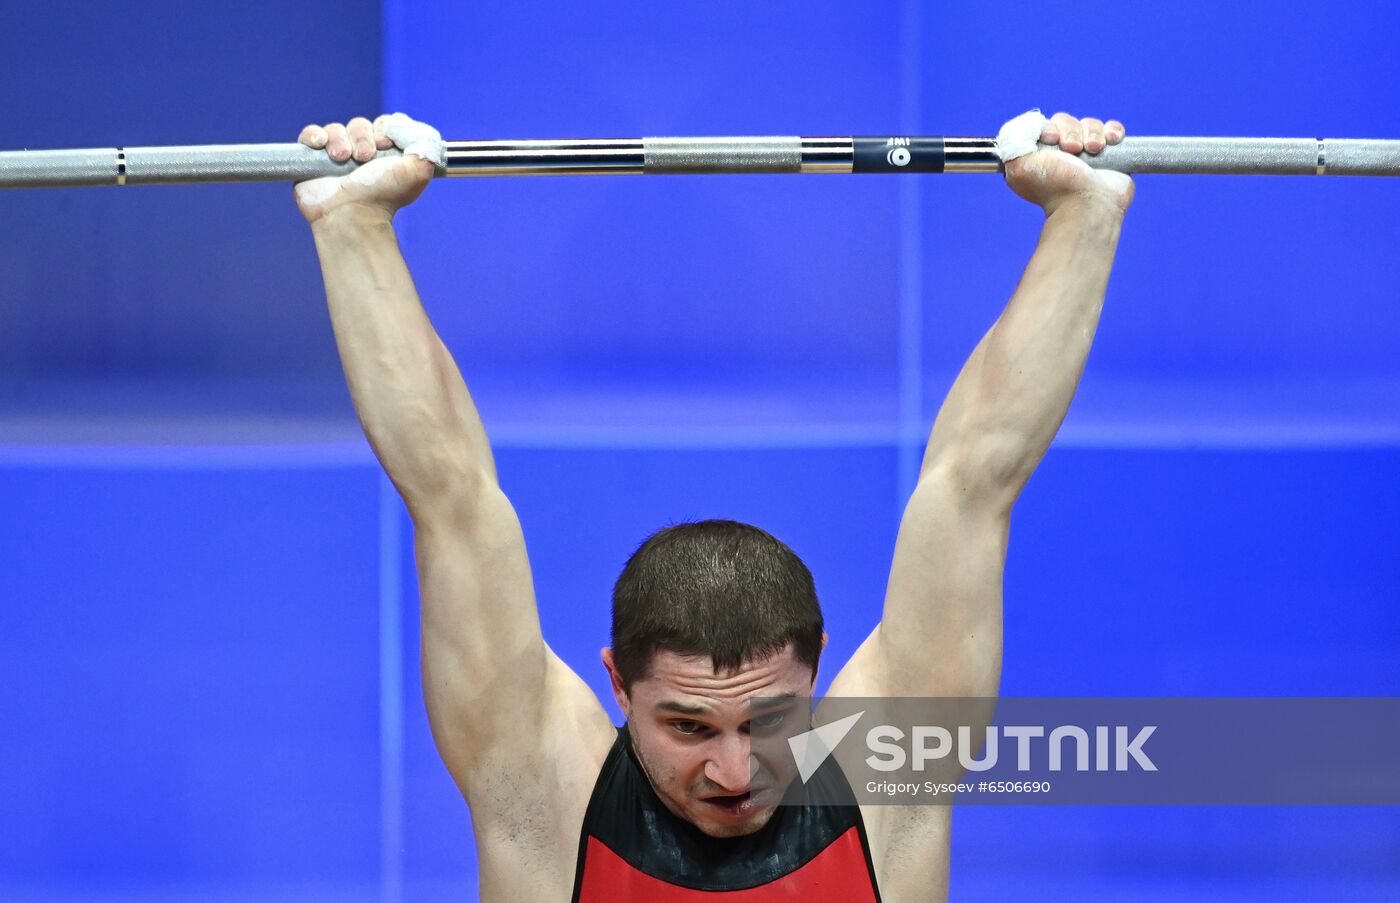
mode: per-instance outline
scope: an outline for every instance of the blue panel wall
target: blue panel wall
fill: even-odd
[[[894,338],[894,245],[888,240],[896,213],[894,181],[777,177],[716,181],[705,177],[479,181],[431,192],[404,227],[419,281],[441,328],[464,353],[486,365],[558,372],[568,381],[733,379],[758,372],[804,380],[828,371],[892,378]],[[460,137],[631,137],[678,134],[821,134],[879,132],[898,115],[890,55],[897,42],[896,5],[717,4],[699,16],[637,3],[614,4],[606,13],[575,4],[391,4],[387,15],[398,24],[387,52],[386,99]]]
[[[303,886],[329,897],[376,888],[379,812],[375,481],[372,469],[130,469],[99,466],[74,468],[10,467],[0,469],[0,549],[5,550],[0,597],[0,723],[6,725],[0,759],[0,896],[63,891],[99,899],[115,890],[155,895]]]
[[[1363,1],[1323,16],[1303,3],[1236,0],[1070,7],[1013,0],[991,9],[952,4],[926,5],[922,123],[933,131],[987,131],[1000,113],[1033,106],[1122,119],[1131,135],[1390,137],[1400,134],[1400,118],[1387,88],[1400,76],[1400,62],[1388,47],[1400,21],[1395,4]],[[1204,380],[1263,376],[1300,380],[1342,375],[1396,378],[1400,373],[1400,310],[1380,299],[1393,298],[1397,275],[1393,221],[1400,188],[1392,179],[1190,178],[1140,177],[1089,379]],[[952,292],[993,286],[992,305],[1010,289],[1032,239],[1030,207],[1017,216],[1011,198],[998,202],[990,187],[950,178],[926,185],[926,272],[937,315],[926,320],[931,352],[944,367],[962,355],[966,337],[984,330],[989,308],[953,301]]]
[[[62,190],[0,193],[0,449],[0,521],[0,899],[27,899],[364,898],[378,895],[380,818],[375,471],[363,451],[349,470],[336,459],[304,469],[306,455],[164,449],[105,452],[105,442],[288,439],[308,416],[347,411],[309,238],[285,185]],[[290,140],[305,122],[347,116],[379,105],[381,27],[377,0],[208,5],[146,1],[119,9],[60,0],[48,4],[0,4],[0,81],[5,85],[3,149]],[[12,446],[76,435],[97,447]]]
[[[0,244],[0,687],[0,899],[472,899],[476,882],[468,813],[432,747],[417,684],[416,600],[407,520],[378,477],[348,412],[310,241],[284,185],[5,192]],[[711,515],[750,519],[790,542],[813,566],[831,627],[826,680],[873,624],[902,500],[924,430],[959,363],[1010,294],[1035,240],[1040,216],[991,177],[781,177],[476,180],[435,185],[398,225],[426,305],[475,389],[529,543],[547,639],[600,692],[610,581],[638,540],[666,522]],[[782,2],[667,5],[316,3],[207,7],[157,1],[99,22],[86,2],[0,8],[0,70],[13,129],[4,148],[290,140],[303,124],[398,107],[436,123],[450,138],[920,132],[981,135],[1030,105],[1121,117],[1133,134],[1400,136],[1392,95],[1400,68],[1389,46],[1400,11],[1374,0],[1321,16],[1314,5],[1243,2],[1095,5]],[[1018,508],[1007,564],[1006,693],[1400,696],[1400,332],[1392,181],[1142,177],[1099,336],[1075,410]],[[966,809],[955,816],[953,899],[1394,899],[1400,882],[1400,824],[1391,809]]]
[[[95,378],[112,384],[151,379],[247,384],[269,379],[327,384],[305,402],[341,406],[334,346],[325,329],[324,303],[307,233],[286,185],[224,186],[52,190],[4,193],[0,237],[0,401],[6,409],[42,406],[53,383]],[[0,74],[9,124],[0,149],[292,141],[305,123],[345,118],[379,106],[380,24],[378,0],[274,2],[267,0],[215,5],[149,0],[115,10],[81,0],[57,0],[40,4],[6,3],[0,10]],[[157,401],[108,385],[97,392],[125,409],[148,408]],[[255,395],[252,404],[277,403]]]

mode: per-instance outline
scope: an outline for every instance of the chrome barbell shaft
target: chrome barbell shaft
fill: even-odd
[[[999,172],[1002,167],[992,138],[936,137],[718,137],[446,142],[446,164],[437,175],[451,177],[559,175],[765,173],[900,173]],[[291,181],[347,174],[359,164],[331,162],[326,152],[291,143],[0,152],[0,188],[228,182]],[[1079,155],[1092,167],[1138,174],[1359,175],[1400,176],[1400,140],[1167,137],[1132,137],[1095,155]],[[396,149],[379,152],[379,156],[398,155]]]

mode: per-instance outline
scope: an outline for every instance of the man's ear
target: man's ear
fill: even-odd
[[[605,647],[600,650],[601,660],[609,674],[611,687],[620,710],[630,721],[630,701],[621,675],[617,668],[611,647]]]
[[[821,651],[824,652],[829,641],[829,634],[825,631],[822,632]],[[812,680],[812,692],[815,693],[815,687],[817,682],[819,666],[813,669]]]

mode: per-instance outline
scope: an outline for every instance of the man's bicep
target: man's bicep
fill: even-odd
[[[1000,678],[1002,635],[1002,582],[1008,534],[1008,515],[1001,505],[968,497],[957,480],[936,472],[924,475],[905,510],[896,543],[881,621],[869,643],[868,661],[882,691],[894,695],[995,696]]]

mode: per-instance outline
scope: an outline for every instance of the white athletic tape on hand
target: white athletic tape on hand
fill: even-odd
[[[1038,141],[1048,121],[1038,109],[1033,109],[1010,120],[1003,125],[997,135],[996,144],[997,154],[1004,163],[1035,152],[1038,148]]]
[[[407,155],[416,155],[432,163],[438,167],[444,167],[446,163],[445,145],[439,131],[428,125],[415,120],[405,114],[397,112],[387,117],[385,124],[385,134]]]

